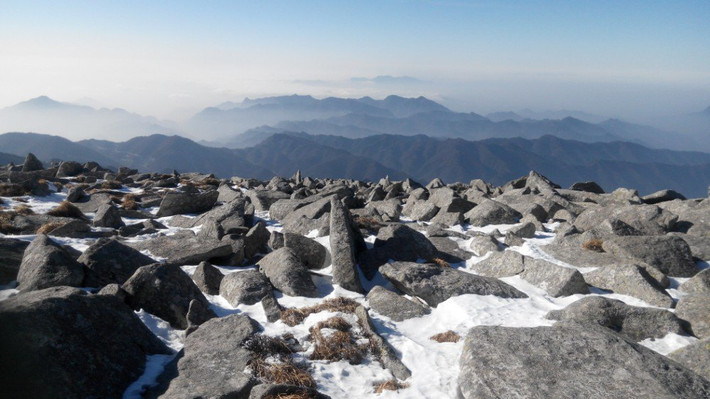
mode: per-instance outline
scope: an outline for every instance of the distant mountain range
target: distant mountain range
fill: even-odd
[[[239,102],[226,102],[203,110],[181,122],[166,121],[136,114],[120,109],[95,108],[56,101],[43,96],[0,110],[0,132],[13,131],[32,131],[59,135],[73,140],[90,139],[114,140],[118,138],[126,139],[153,134],[180,135],[213,147],[246,148],[256,145],[273,134],[285,132],[302,132],[313,135],[335,135],[354,139],[385,134],[412,136],[419,135],[441,138],[460,138],[472,141],[494,138],[520,138],[533,139],[548,135],[553,135],[564,139],[588,142],[628,141],[654,148],[710,151],[710,110],[660,120],[652,127],[571,110],[536,112],[529,110],[498,112],[484,116],[474,113],[455,112],[440,104],[424,97],[408,98],[391,95],[379,101],[370,97],[354,98],[331,97],[320,99],[305,95],[292,95],[249,99]]]
[[[710,153],[650,149],[637,144],[625,142],[591,143],[563,139],[549,135],[534,139],[510,138],[471,141],[458,138],[435,138],[426,136],[378,135],[355,139],[333,136],[315,136],[302,133],[274,134],[257,145],[246,149],[210,148],[179,136],[154,135],[134,138],[122,143],[99,140],[70,141],[59,137],[35,134],[10,133],[0,135],[1,151],[24,158],[27,152],[33,152],[43,161],[54,159],[95,160],[105,166],[129,166],[144,171],[172,172],[172,170],[212,173],[220,177],[240,176],[267,179],[275,175],[289,176],[299,169],[307,176],[376,180],[388,174],[393,180],[410,177],[424,184],[437,176],[446,182],[463,181],[479,178],[499,185],[535,170],[564,186],[580,181],[595,180],[608,191],[621,186],[636,188],[642,195],[668,187],[691,197],[705,197],[710,180]]]

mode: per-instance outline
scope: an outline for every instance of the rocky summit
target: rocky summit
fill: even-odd
[[[7,397],[48,398],[485,398],[710,398],[710,278],[710,198],[688,198],[673,190],[640,197],[634,189],[620,188],[606,194],[594,181],[581,181],[565,189],[535,171],[499,186],[478,179],[467,183],[383,178],[377,181],[309,177],[301,174],[262,180],[246,177],[217,178],[211,174],[108,169],[94,162],[42,162],[30,153],[23,165],[0,166],[0,391]]]

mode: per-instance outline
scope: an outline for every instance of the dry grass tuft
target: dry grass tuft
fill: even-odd
[[[290,394],[284,393],[273,395],[268,395],[263,397],[262,399],[313,399],[317,397],[307,392],[303,392],[301,393],[294,393]]]
[[[459,341],[461,337],[458,334],[451,330],[450,330],[443,333],[436,334],[430,337],[430,339],[436,341],[440,343],[448,342],[455,343]]]
[[[598,252],[604,252],[603,248],[602,247],[603,241],[599,239],[591,239],[581,244],[584,249],[593,251]]]
[[[220,183],[221,183],[220,180],[217,179],[213,177],[208,177],[199,182],[201,186],[210,186],[219,187]]]
[[[381,222],[377,218],[370,216],[360,216],[355,219],[355,222],[358,228],[373,232],[378,232],[383,226]]]
[[[375,393],[380,394],[386,390],[395,391],[399,391],[400,389],[404,389],[409,387],[409,383],[401,383],[394,379],[374,384]]]
[[[123,209],[128,210],[138,210],[139,206],[136,202],[136,196],[132,194],[128,194],[123,197],[122,201],[122,205]]]
[[[35,214],[31,207],[25,204],[21,204],[16,206],[12,209],[18,214],[21,215],[31,215]]]
[[[62,192],[64,187],[64,185],[62,183],[58,182],[54,182],[54,186],[56,187],[57,191],[58,192]]]
[[[434,258],[433,257],[432,262],[439,266],[443,268],[451,268],[451,265],[447,262],[444,260],[440,258]]]
[[[21,185],[9,183],[0,183],[0,196],[10,197],[21,196],[25,195],[26,193],[25,189]]]
[[[66,201],[62,201],[58,206],[46,213],[51,216],[62,217],[67,217],[85,220],[87,216],[85,216],[80,209],[70,202]]]
[[[48,234],[54,230],[65,225],[65,223],[59,222],[48,222],[39,227],[39,228],[36,233],[37,234]]]
[[[11,210],[7,212],[0,212],[0,233],[7,234],[18,234],[22,230],[14,226],[12,222],[14,218],[17,214]]]
[[[271,383],[292,385],[309,388],[316,388],[316,384],[313,378],[304,366],[292,362],[276,363],[267,362],[266,360],[254,357],[249,363],[249,368],[260,378]]]
[[[352,299],[341,297],[336,298],[328,299],[317,305],[301,308],[290,308],[286,309],[281,312],[281,320],[286,324],[292,327],[302,323],[304,319],[311,314],[323,311],[330,311],[334,312],[339,311],[345,313],[354,313],[359,304]]]
[[[246,349],[252,351],[254,356],[263,359],[269,357],[288,358],[293,352],[288,345],[283,339],[260,334],[258,334],[245,341],[242,346]]]
[[[350,332],[352,325],[342,318],[336,316],[317,324],[310,329],[311,338],[315,344],[315,348],[310,358],[312,360],[325,360],[331,362],[343,360],[347,360],[350,364],[359,364],[366,355],[368,350],[369,342],[366,344],[358,344]],[[322,329],[329,329],[335,331],[328,331],[325,335]]]

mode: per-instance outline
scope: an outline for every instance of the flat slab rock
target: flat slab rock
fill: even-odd
[[[232,254],[232,247],[230,243],[216,240],[198,237],[191,231],[182,231],[170,236],[160,236],[149,240],[130,243],[126,244],[140,251],[147,250],[155,257],[166,258],[169,263],[180,264],[198,264],[202,261],[207,261],[213,258],[225,257]]]
[[[620,335],[598,326],[570,324],[561,326],[528,328],[517,328],[493,326],[481,326],[472,328],[466,338],[460,360],[459,393],[461,398],[702,398],[710,396],[710,382],[686,368],[651,350],[630,341]]]
[[[410,295],[419,297],[426,301],[429,305],[434,307],[452,297],[465,294],[488,295],[493,295],[505,298],[527,298],[527,295],[511,286],[495,278],[480,276],[450,268],[431,264],[422,264],[410,262],[394,262],[383,265],[379,271],[401,291]]]

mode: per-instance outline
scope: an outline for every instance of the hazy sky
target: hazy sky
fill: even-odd
[[[387,94],[430,96],[457,110],[485,112],[512,109],[579,109],[604,115],[637,118],[660,113],[696,112],[710,105],[710,1],[394,1],[263,1],[0,1],[0,108],[43,94],[64,101],[121,108],[173,119],[224,101],[240,101],[246,96],[293,94],[382,97]],[[411,77],[415,79],[371,80],[381,75]]]

